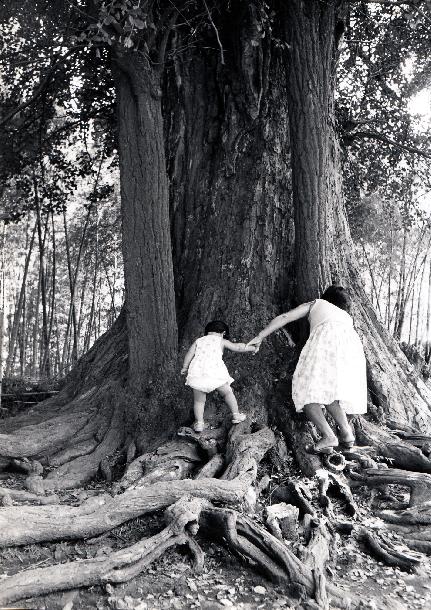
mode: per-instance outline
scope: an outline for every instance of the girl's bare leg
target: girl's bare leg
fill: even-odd
[[[323,413],[322,405],[315,403],[311,403],[304,406],[304,412],[308,418],[316,427],[322,436],[319,442],[315,444],[315,449],[318,450],[328,447],[336,447],[338,444],[338,440],[332,429],[329,425]]]
[[[195,423],[202,424],[202,430],[203,428],[204,417],[204,413],[206,398],[206,393],[197,389],[193,389],[194,401],[194,409]]]
[[[227,383],[216,389],[221,394],[230,410],[232,414],[234,420],[237,419],[241,420],[245,419],[245,415],[240,413],[239,410],[237,401],[230,384]]]
[[[326,407],[328,411],[335,421],[340,431],[340,440],[346,443],[354,441],[355,439],[353,431],[347,419],[344,409],[340,406],[339,401],[335,401]]]

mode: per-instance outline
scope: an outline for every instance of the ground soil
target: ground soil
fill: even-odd
[[[227,608],[249,609],[268,608],[306,608],[292,590],[283,585],[275,585],[257,573],[239,557],[232,555],[227,549],[204,538],[199,533],[197,539],[206,556],[203,574],[194,573],[187,549],[171,549],[137,578],[126,584],[77,590],[30,599],[14,604],[14,607],[37,610],[137,610],[201,608],[207,610]],[[349,535],[339,537],[337,559],[328,567],[328,578],[346,592],[346,596],[354,596],[362,600],[361,605],[362,610],[378,610],[382,608],[396,610],[431,609],[431,557],[425,559],[415,571],[411,573],[387,566],[373,558]],[[129,545],[158,532],[164,527],[162,513],[155,513],[127,523],[97,538],[82,541],[38,544],[0,550],[0,588],[2,579],[19,571],[102,555]],[[273,503],[274,492],[290,480],[302,481],[308,487],[313,497],[317,498],[317,481],[303,477],[295,464],[292,454],[287,454],[281,469],[276,470],[268,456],[260,463],[258,479],[267,474],[271,480],[269,487],[261,496],[256,516],[262,522],[264,506]],[[360,511],[355,522],[375,529],[384,523],[372,515],[376,508],[386,508],[385,499],[379,492],[365,487],[353,488],[354,497]],[[58,492],[61,504],[77,505],[90,496],[110,491],[110,486],[102,481],[96,481],[82,489]],[[3,474],[1,483],[3,487],[23,489],[23,474]],[[385,489],[400,503],[408,501],[408,490],[392,484]],[[342,519],[347,520],[341,499],[332,498],[335,513]],[[388,532],[393,542],[402,543],[402,537]],[[321,512],[314,500],[315,509]]]
[[[198,535],[198,540],[206,554],[204,571],[200,574],[194,573],[186,549],[171,550],[133,581],[122,585],[89,588],[27,600],[15,605],[26,609],[53,610],[133,610],[200,608],[209,610],[228,607],[246,609],[269,608],[301,608],[301,601],[295,598],[295,592],[269,582],[224,548]],[[431,607],[431,560],[424,561],[414,574],[388,567],[371,557],[349,536],[343,536],[339,539],[337,560],[330,567],[329,577],[350,595],[354,594],[362,600],[362,609],[378,610],[386,605],[396,610],[426,609]],[[92,557],[115,550],[158,532],[163,527],[162,514],[153,514],[125,524],[98,538],[85,541],[31,545],[0,550],[0,579],[25,569]],[[362,486],[353,492],[360,508],[360,522],[370,527],[376,527],[379,521],[371,515],[371,504],[375,505],[378,496]],[[106,490],[106,484],[96,482],[85,489],[61,493],[61,503],[77,504],[86,497]],[[284,482],[280,476],[273,475],[271,485],[263,500],[269,503],[276,487]],[[3,486],[22,487],[19,475],[2,481]],[[403,501],[404,489],[398,488],[391,491]],[[315,489],[315,481],[303,479],[311,490]],[[341,511],[342,507],[335,498],[335,508]],[[291,473],[288,477],[295,478],[298,474]],[[285,465],[293,468],[292,462]]]

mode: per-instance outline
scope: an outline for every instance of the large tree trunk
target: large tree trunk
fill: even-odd
[[[293,0],[286,4],[286,24],[289,47],[289,81],[288,96],[292,154],[293,200],[295,212],[296,278],[296,293],[299,303],[315,299],[330,283],[342,283],[349,289],[353,297],[355,323],[363,341],[368,363],[370,397],[372,402],[382,409],[384,415],[401,426],[409,425],[425,431],[431,430],[431,392],[420,379],[413,379],[410,365],[398,346],[379,322],[363,288],[347,223],[343,198],[339,150],[334,123],[334,89],[338,39],[343,29],[342,16],[339,11],[340,3],[334,0],[328,2]]]
[[[158,367],[166,365],[176,354],[177,338],[171,244],[169,229],[169,193],[165,157],[161,105],[160,72],[139,54],[117,52],[114,62],[118,105],[118,139],[120,164],[124,270],[125,276],[125,304],[129,344],[129,385],[138,390],[147,384],[149,375]]]
[[[217,27],[221,33],[224,56],[213,52],[215,38],[212,30],[203,32],[192,58],[177,54],[170,70],[166,88],[166,129],[170,186],[176,297],[181,346],[185,349],[195,338],[202,334],[205,324],[212,319],[222,319],[230,326],[232,340],[247,341],[290,301],[293,220],[290,200],[289,131],[279,128],[288,122],[284,65],[265,28],[257,3],[238,2],[230,13],[218,18]],[[261,352],[258,359],[248,355],[226,355],[227,365],[236,381],[233,386],[242,408],[260,419],[266,419],[265,397],[283,364],[277,361],[272,346]],[[274,339],[283,356],[289,356],[288,343],[279,337]],[[183,42],[179,33],[173,40],[173,50],[182,47]],[[207,411],[211,410],[214,401],[210,397]],[[191,401],[191,392],[186,391],[185,399]],[[226,417],[225,406],[220,417]]]
[[[154,367],[169,364],[176,354],[176,330],[168,221],[168,175],[170,180],[171,217],[176,298],[181,343],[184,347],[201,332],[207,320],[221,317],[230,324],[234,340],[248,339],[274,315],[293,304],[293,216],[290,185],[290,146],[291,142],[296,235],[296,298],[310,300],[332,279],[348,283],[355,297],[357,324],[364,341],[370,368],[371,398],[399,425],[411,424],[425,431],[430,421],[427,388],[409,378],[407,362],[379,323],[365,296],[352,255],[352,246],[344,211],[332,111],[337,22],[335,3],[304,3],[290,2],[287,19],[290,49],[288,67],[285,52],[276,49],[256,3],[240,3],[217,22],[225,51],[223,59],[212,51],[214,31],[203,30],[200,49],[185,56],[174,53],[165,84],[165,120],[167,171],[163,138],[159,73],[136,53],[117,54],[114,62],[118,94],[120,160],[122,185],[127,334],[123,316],[71,374],[69,383],[54,405],[48,402],[44,418],[42,406],[29,418],[18,418],[5,428],[13,438],[0,437],[0,454],[15,457],[35,457],[63,469],[62,486],[88,479],[98,468],[100,438],[92,436],[98,425],[110,451],[123,443],[123,434],[111,439],[120,426],[125,399],[120,397],[122,376],[116,374],[119,363],[124,372],[124,349],[129,349],[128,380],[133,392],[147,384]],[[227,356],[241,407],[252,417],[265,421],[268,415],[285,430],[304,469],[310,474],[318,463],[302,450],[303,424],[288,411],[290,388],[283,380],[274,394],[274,384],[292,373],[295,354],[280,332],[256,359],[249,355]],[[190,417],[191,395],[173,376],[161,375],[138,403],[127,401],[126,422],[141,451],[156,444]],[[112,359],[116,402],[102,398],[112,390],[110,379],[98,377],[99,360],[107,364]],[[210,399],[206,414],[224,420],[226,410]],[[80,475],[68,473],[66,463],[83,459],[87,462]],[[173,51],[183,46],[180,29],[172,40]],[[59,412],[70,419],[61,427]],[[121,335],[121,348],[114,347]],[[59,485],[59,476],[49,475]]]
[[[188,429],[153,453],[147,449],[187,418],[191,397],[166,371],[176,352],[173,269],[181,344],[185,348],[210,318],[221,317],[231,325],[233,339],[248,339],[274,315],[293,304],[293,211],[290,194],[290,142],[293,153],[295,220],[297,247],[297,299],[310,300],[331,280],[346,282],[354,293],[359,326],[371,366],[381,363],[391,372],[386,386],[372,369],[371,381],[377,404],[391,410],[400,423],[409,421],[408,408],[427,417],[426,393],[421,404],[416,397],[405,407],[395,401],[408,396],[400,385],[391,357],[399,354],[379,325],[364,295],[355,264],[343,206],[337,147],[332,119],[336,16],[335,3],[290,1],[288,8],[290,66],[265,27],[268,23],[257,3],[239,2],[227,13],[213,17],[213,29],[201,31],[199,54],[191,49],[186,57],[176,53],[165,82],[166,172],[158,73],[137,53],[117,54],[115,65],[118,95],[126,286],[126,309],[114,325],[75,367],[59,397],[8,423],[0,440],[0,455],[37,458],[26,482],[31,491],[37,491],[45,504],[54,500],[46,490],[80,484],[100,470],[110,474],[105,457],[120,446],[127,450],[128,469],[113,491],[75,506],[58,506],[56,521],[47,507],[6,507],[0,516],[14,527],[4,528],[0,546],[98,535],[135,517],[176,502],[167,528],[149,540],[103,558],[15,575],[5,581],[0,599],[6,604],[20,598],[24,583],[28,594],[128,580],[172,544],[187,541],[197,558],[203,558],[191,537],[198,524],[225,540],[229,547],[275,580],[298,586],[303,598],[314,597],[321,608],[348,606],[346,596],[325,583],[325,564],[329,556],[329,532],[337,529],[327,491],[332,484],[346,501],[350,517],[357,510],[345,479],[320,470],[319,499],[329,521],[310,532],[318,513],[300,483],[294,480],[276,490],[290,506],[287,514],[301,514],[303,532],[312,539],[301,559],[263,527],[230,508],[215,508],[207,503],[242,504],[252,513],[262,480],[256,483],[259,463],[276,442],[274,433],[265,426],[252,426],[250,419],[274,419],[288,435],[303,470],[312,475],[321,461],[303,451],[304,423],[289,414],[289,376],[294,366],[294,353],[285,334],[274,335],[257,359],[241,354],[228,360],[240,403],[250,418],[226,434],[221,428],[197,434]],[[356,478],[373,485],[406,481],[421,501],[417,490],[429,487],[428,479],[400,471],[387,475],[371,467]],[[140,404],[135,402],[138,426],[125,438],[123,423],[131,418],[122,389],[127,377],[133,394],[153,377]],[[368,447],[354,457],[360,471],[364,460],[373,462],[377,449]],[[409,454],[420,468],[429,468],[429,460],[414,445]],[[169,236],[167,174],[171,182],[171,220],[173,240],[173,268]],[[397,460],[404,443],[387,441],[386,457]],[[377,445],[375,428],[364,426],[361,432],[369,445]],[[224,54],[206,50],[214,46],[214,29],[221,38]],[[220,414],[208,405],[205,417],[226,420],[225,406]],[[56,468],[43,482],[36,477],[45,464]],[[173,41],[173,51],[185,47],[180,27]],[[426,444],[426,438],[409,435],[406,442]],[[134,460],[136,449],[147,452]],[[370,544],[381,549],[374,537]]]

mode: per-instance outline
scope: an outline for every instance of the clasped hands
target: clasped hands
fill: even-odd
[[[257,336],[250,341],[246,344],[246,347],[252,346],[256,347],[255,348],[254,354],[258,353],[259,350],[261,346],[261,344],[263,340],[261,337]]]

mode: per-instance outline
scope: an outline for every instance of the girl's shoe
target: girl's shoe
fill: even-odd
[[[195,432],[201,432],[205,429],[205,425],[204,421],[195,421],[193,425],[193,428]]]
[[[239,412],[234,415],[233,414],[232,422],[233,424],[237,424],[243,422],[246,418],[247,417],[246,414]]]

